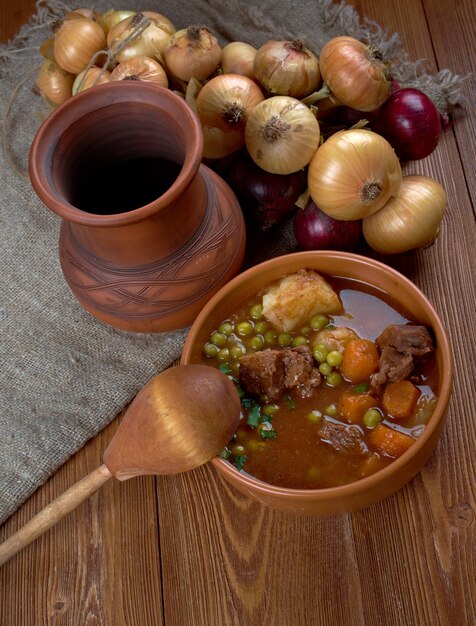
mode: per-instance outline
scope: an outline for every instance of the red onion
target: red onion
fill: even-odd
[[[399,158],[405,160],[418,160],[426,157],[436,148],[441,132],[441,124],[440,115],[432,101],[427,95],[415,88],[403,88],[394,92],[387,100],[381,108],[378,118],[372,125],[372,130],[382,135],[391,144]]]
[[[352,251],[357,245],[360,239],[362,232],[362,220],[354,220],[350,221],[338,220],[332,218],[320,210],[310,198],[304,209],[297,210],[293,222],[294,233],[299,247],[304,250],[313,250],[326,249],[346,251]]]
[[[226,176],[227,181],[235,192],[246,217],[250,218],[257,223],[260,230],[265,230],[282,222],[293,214],[297,208],[294,204],[307,187],[307,171],[301,170],[287,175],[273,174],[265,171],[253,162],[249,156],[241,152]]]

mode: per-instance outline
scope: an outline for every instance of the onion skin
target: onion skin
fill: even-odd
[[[355,249],[361,238],[362,232],[362,220],[345,221],[333,219],[319,209],[311,198],[303,209],[299,209],[294,216],[293,225],[294,234],[296,238],[299,248],[303,250],[329,250],[352,251]]]
[[[196,110],[202,126],[204,137],[204,145],[203,156],[207,158],[221,158],[228,155],[242,147],[245,142],[245,127],[250,112],[256,105],[264,100],[264,95],[259,87],[253,80],[238,74],[222,74],[210,79],[199,92],[195,102]]]
[[[115,54],[115,60],[118,62],[123,62],[139,56],[146,56],[152,58],[157,54],[161,55],[171,36],[175,32],[175,28],[168,18],[156,13],[144,11],[133,15],[118,22],[112,26],[108,32],[107,39],[107,44],[108,48],[114,51],[131,33],[145,16],[150,22],[140,35],[137,36]]]
[[[79,93],[96,85],[106,83],[110,81],[111,74],[108,70],[104,70],[96,66],[93,66],[88,69],[78,74],[75,79],[73,84],[72,91],[73,95],[77,95]]]
[[[54,41],[54,56],[57,64],[68,72],[76,75],[85,70],[94,54],[106,47],[106,37],[102,28],[96,21],[86,18],[82,19],[64,20],[59,26],[55,34]]]
[[[266,171],[276,174],[288,174],[300,170],[310,162],[319,145],[320,131],[319,125],[314,115],[308,107],[297,99],[287,96],[272,96],[257,104],[250,113],[245,130],[245,141],[248,152],[255,163]]]
[[[393,93],[381,108],[372,128],[388,140],[401,160],[417,160],[427,157],[436,148],[442,129],[440,114],[430,98],[418,89],[412,88],[402,88]]]
[[[72,91],[75,75],[67,72],[58,66],[54,61],[46,60],[41,67],[36,80],[36,85],[41,93],[49,102],[55,106],[60,105],[72,96]]]
[[[439,182],[429,177],[422,175],[411,175],[403,177],[398,195],[390,200],[380,211],[363,219],[363,231],[364,237],[370,247],[377,252],[384,254],[399,254],[410,250],[427,246],[433,242],[437,236],[446,208],[446,192]]]
[[[257,49],[249,44],[242,42],[235,41],[224,46],[221,53],[220,66],[224,74],[239,74],[254,80],[254,61]]]
[[[205,80],[218,68],[221,57],[221,48],[216,37],[205,26],[191,25],[174,33],[165,47],[163,53],[166,65],[172,74],[180,80],[187,82],[194,78],[200,81]]]
[[[286,95],[300,99],[316,91],[321,79],[319,68],[319,61],[312,51],[306,48],[300,40],[290,41],[281,41],[271,40],[259,47],[254,60],[254,76],[269,94],[276,95]]]
[[[392,87],[388,74],[387,66],[376,51],[354,38],[347,36],[339,36],[330,40],[324,45],[319,58],[320,70],[324,81],[330,90],[341,103],[361,111],[373,111],[382,105],[390,95]]]
[[[402,173],[399,160],[389,143],[378,134],[366,129],[350,129],[337,132],[329,137],[319,148],[309,164],[308,173],[308,186],[311,197],[319,208],[334,219],[347,220],[361,219],[381,209],[391,197],[397,194],[402,180]]]
[[[135,80],[147,82],[151,82],[165,88],[168,88],[168,78],[166,72],[158,62],[146,56],[139,56],[124,62],[117,65],[111,73],[110,78],[111,81],[127,80]]]

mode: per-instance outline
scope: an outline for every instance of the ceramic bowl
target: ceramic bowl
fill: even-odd
[[[362,509],[392,495],[416,475],[434,452],[443,429],[453,381],[453,359],[451,345],[446,331],[434,307],[417,287],[408,279],[392,268],[380,262],[356,254],[333,251],[296,252],[275,258],[248,269],[229,282],[207,303],[191,327],[184,346],[182,363],[199,362],[202,348],[217,322],[223,319],[260,289],[275,280],[304,268],[313,269],[323,274],[339,276],[361,280],[382,290],[412,313],[419,322],[433,329],[436,342],[436,355],[440,376],[437,404],[426,428],[410,449],[388,466],[372,475],[352,483],[332,488],[302,490],[273,486],[239,471],[229,462],[217,456],[211,463],[222,477],[244,494],[272,508],[286,512],[310,515],[332,515]]]

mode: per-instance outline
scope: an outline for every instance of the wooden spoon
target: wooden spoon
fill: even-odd
[[[128,408],[120,425],[103,456],[104,463],[53,501],[0,546],[0,565],[54,525],[90,496],[112,477],[122,481],[142,474],[174,474],[190,470],[214,458],[228,442],[236,429],[240,419],[240,401],[233,382],[224,374],[217,369],[206,365],[181,365],[166,370],[152,378],[138,394]]]

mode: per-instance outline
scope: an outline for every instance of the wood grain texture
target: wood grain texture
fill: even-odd
[[[362,512],[329,518],[295,517],[272,511],[240,495],[207,466],[182,475],[108,483],[102,491],[0,569],[0,625],[5,626],[84,626],[189,626],[341,626],[474,626],[476,622],[475,416],[475,350],[476,341],[474,259],[476,247],[474,166],[476,150],[474,82],[467,80],[464,89],[469,101],[465,109],[456,111],[456,122],[429,158],[407,165],[405,171],[431,175],[442,183],[448,194],[448,208],[438,241],[433,247],[384,260],[414,281],[434,303],[450,331],[455,351],[456,379],[447,424],[439,446],[422,472],[394,496]],[[429,72],[448,68],[463,75],[474,70],[475,10],[474,0],[458,0],[452,3],[441,0],[353,0],[358,11],[385,26],[389,33],[398,31],[411,59],[427,58]],[[100,464],[101,456],[116,429],[119,418],[75,456],[0,528],[0,539],[7,537],[52,499]]]

